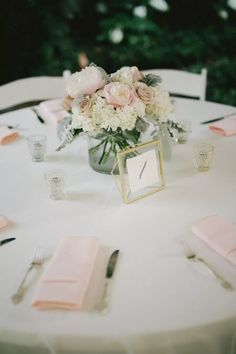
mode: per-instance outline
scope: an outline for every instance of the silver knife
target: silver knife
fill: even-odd
[[[207,124],[221,120],[223,120],[223,119],[231,116],[235,114],[236,114],[236,112],[233,112],[233,113],[225,115],[226,116],[223,116],[216,118],[201,122],[200,124]]]
[[[16,239],[14,238],[8,238],[0,241],[0,246],[12,241]]]
[[[106,275],[103,293],[102,300],[100,304],[98,309],[104,313],[106,313],[108,308],[109,291],[109,287],[111,279],[114,273],[117,262],[118,257],[119,253],[119,250],[115,250],[111,255],[108,262],[106,271]]]
[[[40,123],[45,124],[45,123],[44,119],[40,116],[37,110],[33,107],[31,107],[31,109],[35,114],[37,118],[40,122]]]

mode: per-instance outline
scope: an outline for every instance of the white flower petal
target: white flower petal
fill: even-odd
[[[123,39],[123,32],[120,28],[116,28],[112,30],[109,33],[109,37],[112,42],[116,44],[120,43]]]
[[[231,9],[236,10],[236,0],[228,0],[227,4]]]
[[[133,13],[136,17],[145,18],[147,14],[147,10],[146,6],[140,5],[141,6],[137,6],[133,9]]]
[[[218,13],[220,17],[224,20],[227,20],[229,16],[228,12],[226,10],[222,9],[218,12]]]
[[[168,11],[169,10],[169,6],[167,2],[164,0],[150,0],[148,4],[157,10],[164,12]]]

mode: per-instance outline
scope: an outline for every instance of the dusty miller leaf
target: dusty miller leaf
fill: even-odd
[[[148,86],[155,86],[159,85],[162,81],[161,77],[155,74],[149,74],[145,75],[143,79],[139,81],[143,82]]]

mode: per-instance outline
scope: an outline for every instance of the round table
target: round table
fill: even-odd
[[[235,160],[236,136],[222,137],[210,131],[207,125],[200,125],[202,121],[231,113],[236,108],[216,103],[176,98],[175,110],[171,118],[176,120],[189,119],[192,123],[192,131],[186,144],[174,144],[172,160],[164,163],[165,188],[159,192],[130,204],[124,204],[112,177],[94,172],[89,166],[86,140],[82,138],[75,141],[59,153],[55,151],[58,144],[55,124],[41,124],[29,108],[1,115],[1,124],[19,124],[22,137],[13,143],[0,147],[0,213],[11,219],[12,225],[0,231],[0,240],[12,236],[17,240],[0,247],[0,354],[27,353],[41,354],[48,353],[75,354],[138,353],[219,354],[236,353],[236,291],[227,291],[199,264],[185,258],[182,245],[186,242],[236,287],[236,268],[191,234],[191,226],[195,221],[215,213],[236,223],[235,205],[236,195],[236,164]],[[22,303],[14,305],[10,299],[19,284],[32,258],[36,246],[45,246],[50,256],[54,251],[60,239],[67,236],[95,236],[107,247],[121,250],[113,280],[108,312],[104,315],[95,311],[66,311],[60,310],[40,311],[31,307],[31,300],[41,272],[35,272]],[[63,167],[67,176],[67,199],[56,201],[49,199],[43,175],[46,171]],[[213,165],[208,172],[200,173],[195,170],[192,157],[192,144],[201,138],[214,144],[215,149]],[[49,142],[46,162],[36,163],[31,161],[25,137],[34,133],[46,134]]]

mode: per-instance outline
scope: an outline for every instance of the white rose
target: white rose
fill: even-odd
[[[135,82],[143,78],[143,76],[142,72],[140,72],[136,66],[132,66],[134,67],[123,67],[111,75],[112,82],[113,81],[118,81],[125,84],[131,85]]]

